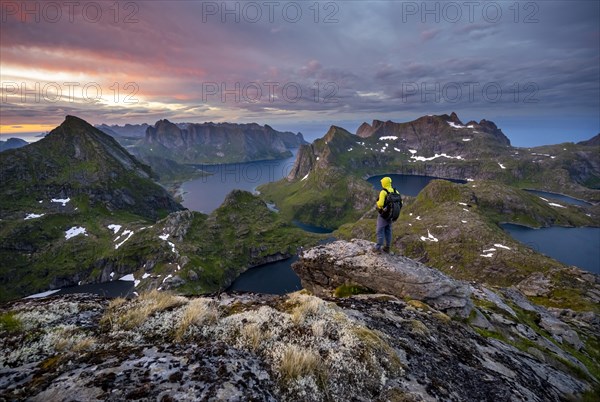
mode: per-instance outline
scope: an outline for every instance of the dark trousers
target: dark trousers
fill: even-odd
[[[390,247],[392,239],[392,222],[390,218],[390,220],[386,220],[379,215],[377,218],[376,234],[377,242],[377,247],[380,248],[384,245],[384,237],[386,246]]]

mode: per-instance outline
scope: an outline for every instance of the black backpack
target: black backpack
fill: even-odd
[[[381,215],[384,219],[388,220],[390,219],[395,222],[399,217],[402,206],[402,201],[401,196],[394,188],[392,192],[387,191],[389,190],[384,189],[387,193],[384,204],[383,211],[382,210]]]

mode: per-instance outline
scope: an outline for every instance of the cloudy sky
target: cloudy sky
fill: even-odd
[[[375,120],[409,121],[422,115],[456,112],[463,121],[493,119],[517,146],[585,140],[600,132],[600,3],[596,1],[322,1],[163,1],[48,1],[1,1],[0,25],[1,136],[19,132],[39,132],[52,129],[71,113],[95,124],[151,123],[163,118],[178,122],[230,121],[267,123],[278,129],[301,131],[310,138],[322,136],[333,123],[354,132],[361,122]]]

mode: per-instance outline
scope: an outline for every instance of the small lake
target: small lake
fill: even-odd
[[[290,266],[299,258],[295,256],[286,260],[265,264],[257,267],[251,268],[239,276],[226,291],[245,291],[269,294],[284,294],[294,292],[303,289],[299,278]]]
[[[89,293],[110,298],[123,297],[127,297],[132,295],[135,289],[134,285],[134,281],[116,280],[108,282],[73,286],[45,292],[29,296],[26,298],[34,298],[59,295],[79,293]]]
[[[515,239],[535,250],[559,261],[569,265],[573,265],[593,273],[600,274],[600,228],[583,227],[579,228],[551,227],[538,229],[534,229],[519,225],[511,224],[501,224],[501,227],[505,230]]]
[[[244,163],[213,165],[195,165],[200,169],[211,174],[182,184],[183,200],[182,205],[191,210],[209,214],[221,205],[227,195],[234,189],[239,189],[254,192],[257,187],[262,184],[279,180],[288,175],[294,165],[297,149],[292,149],[293,156],[285,159],[250,162]]]
[[[581,200],[568,196],[560,194],[547,192],[538,190],[525,189],[525,191],[543,198],[555,200],[564,202],[572,205],[583,206],[590,206],[591,204],[585,201]]]
[[[381,179],[386,176],[392,178],[392,186],[403,195],[413,196],[417,196],[419,192],[433,180],[440,179],[447,180],[455,183],[464,184],[468,182],[464,180],[449,179],[426,176],[422,176],[398,174],[388,174],[384,175],[378,175],[369,177],[367,181],[372,184],[376,190],[381,190]]]
[[[321,227],[307,224],[294,220],[291,222],[296,226],[308,232],[320,234],[326,234],[331,233],[334,231],[333,230],[326,228]]]

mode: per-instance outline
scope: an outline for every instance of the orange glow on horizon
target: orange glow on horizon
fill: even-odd
[[[49,131],[56,128],[57,124],[12,124],[10,125],[0,125],[0,135],[20,134],[25,133],[34,133],[38,132],[41,133]]]

